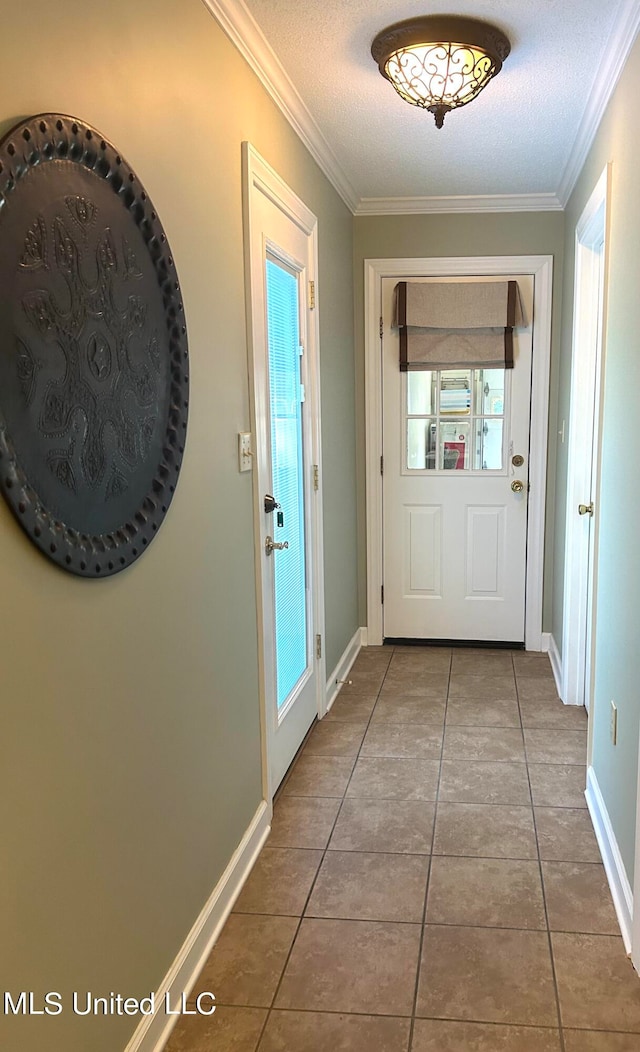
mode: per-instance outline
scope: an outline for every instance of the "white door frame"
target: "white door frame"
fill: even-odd
[[[638,769],[635,850],[634,883],[633,888],[632,911],[631,956],[632,962],[637,972],[640,973],[640,763]]]
[[[267,412],[268,385],[265,377],[260,377],[255,364],[265,356],[256,346],[252,313],[252,282],[264,280],[261,255],[259,261],[253,258],[252,248],[253,238],[252,199],[255,194],[263,195],[304,232],[311,242],[312,273],[306,276],[314,281],[315,307],[308,318],[308,344],[305,348],[307,375],[305,401],[310,408],[311,461],[316,469],[316,478],[321,480],[321,427],[320,410],[318,269],[317,218],[248,142],[242,142],[246,310],[247,320],[250,410],[254,452],[253,489],[254,513],[254,555],[255,561],[263,794],[266,801],[271,804],[276,787],[270,784],[268,756],[270,738],[266,683],[265,640],[269,632],[273,633],[273,611],[265,608],[262,555],[264,542],[261,511],[263,495],[259,489],[259,475],[266,471],[267,450],[257,446],[258,425]],[[310,488],[314,497],[310,511],[314,541],[310,571],[313,583],[313,613],[315,634],[325,640],[322,489],[312,484]],[[324,645],[318,658],[315,646],[317,714],[321,717],[326,713],[326,675]],[[259,457],[264,461],[258,470]]]
[[[597,549],[599,526],[599,471],[601,442],[603,346],[606,312],[607,224],[610,169],[609,164],[601,175],[577,224],[575,236],[575,263],[572,358],[567,489],[561,696],[565,703],[583,705],[590,709],[593,687],[595,601],[597,582]],[[593,519],[578,516],[578,504],[594,503]],[[591,740],[587,757],[591,759]]]
[[[505,256],[501,257],[460,257],[385,259],[368,259],[364,261],[365,295],[365,390],[367,569],[367,640],[370,645],[380,645],[383,640],[383,611],[381,597],[383,559],[383,497],[380,467],[382,443],[381,278],[469,276],[532,274],[534,278],[533,362],[530,446],[530,485],[527,536],[527,563],[525,613],[525,643],[528,650],[542,650],[542,615],[549,387],[553,263],[553,256]]]

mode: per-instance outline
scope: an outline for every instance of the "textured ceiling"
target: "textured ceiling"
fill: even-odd
[[[611,40],[635,0],[470,0],[429,0],[326,0],[244,0],[248,8],[330,146],[340,169],[358,199],[382,198],[557,194],[571,161],[581,123],[588,108],[589,95],[611,50]],[[381,76],[369,52],[372,39],[384,26],[426,12],[468,15],[493,22],[510,38],[512,49],[499,75],[472,104],[448,115],[442,130],[436,129],[432,115],[403,102]]]

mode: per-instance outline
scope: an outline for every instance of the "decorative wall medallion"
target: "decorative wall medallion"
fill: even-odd
[[[18,521],[41,551],[69,572],[95,578],[119,572],[142,554],[159,528],[173,495],[184,449],[188,402],[188,360],[186,328],[176,270],[162,226],[139,180],[118,152],[96,130],[72,117],[45,113],[13,128],[0,143],[0,487]]]

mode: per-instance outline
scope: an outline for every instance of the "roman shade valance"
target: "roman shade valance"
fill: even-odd
[[[400,282],[395,286],[394,309],[394,324],[400,330],[400,371],[443,369],[456,367],[513,368],[513,328],[524,324],[521,296],[517,280],[494,282]]]

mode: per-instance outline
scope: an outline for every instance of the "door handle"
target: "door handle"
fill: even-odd
[[[523,492],[524,488],[524,483],[519,480],[514,480],[511,484],[511,488],[514,493],[519,493]]]
[[[586,504],[579,504],[578,509],[579,515],[593,515],[594,511],[594,506],[593,502]]]
[[[274,542],[272,536],[267,536],[265,540],[265,551],[268,556],[275,550],[281,550],[288,549],[289,545],[288,541],[280,542]]]

